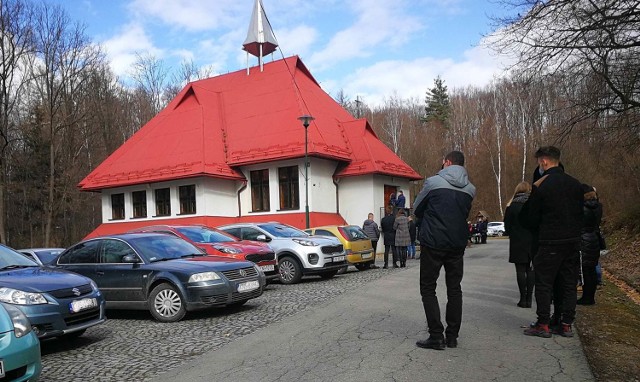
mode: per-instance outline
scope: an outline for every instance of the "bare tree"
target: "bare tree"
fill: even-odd
[[[0,5],[0,242],[6,243],[6,229],[5,224],[6,210],[5,206],[6,184],[6,168],[9,145],[15,137],[14,131],[16,124],[16,109],[21,98],[24,86],[28,79],[25,70],[25,58],[33,52],[33,37],[31,25],[32,10],[30,4],[20,0],[1,0]]]
[[[145,123],[158,113],[166,104],[164,94],[166,88],[167,78],[169,68],[167,68],[162,60],[150,54],[137,54],[137,59],[133,66],[131,75],[136,84],[136,90],[138,95],[141,99],[145,99],[149,106],[148,114],[142,118],[142,122]]]

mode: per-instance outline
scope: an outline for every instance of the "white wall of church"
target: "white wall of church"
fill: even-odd
[[[380,221],[377,217],[375,206],[381,202],[383,198],[377,198],[374,186],[374,175],[363,175],[357,176],[340,178],[339,183],[339,206],[341,216],[346,220],[348,224],[361,225],[367,219],[368,213],[373,212],[376,214],[376,221]]]
[[[309,176],[309,200],[310,210],[314,212],[337,213],[336,198],[336,187],[333,181],[333,174],[335,173],[337,162],[323,159],[314,158],[310,161]],[[304,204],[304,196],[300,199]]]

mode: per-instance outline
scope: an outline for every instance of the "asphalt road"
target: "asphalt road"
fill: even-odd
[[[516,307],[517,290],[513,265],[507,262],[508,240],[495,239],[484,245],[476,245],[467,251],[463,284],[464,302],[463,321],[458,348],[438,351],[417,348],[414,341],[426,337],[426,322],[418,291],[419,262],[410,260],[406,269],[383,271],[374,270],[344,275],[342,279],[369,273],[383,276],[376,279],[352,284],[350,291],[316,304],[199,356],[155,377],[154,381],[446,381],[585,381],[594,380],[578,338],[554,337],[550,339],[524,336],[521,327],[535,319],[535,310]],[[442,275],[438,293],[442,307],[446,296]]]

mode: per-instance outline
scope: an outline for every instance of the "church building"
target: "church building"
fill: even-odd
[[[411,200],[410,183],[423,178],[379,140],[366,119],[356,119],[323,90],[299,57],[294,56],[264,64],[263,57],[276,49],[277,43],[266,18],[260,0],[257,0],[244,49],[259,59],[258,66],[189,83],[169,104],[80,182],[79,186],[83,191],[98,192],[102,195],[102,223],[88,237],[119,233],[147,225],[166,224],[182,225],[201,224],[214,227],[235,222],[277,221],[302,228],[331,224],[361,224],[371,211],[379,222],[390,193],[403,189],[407,201]]]

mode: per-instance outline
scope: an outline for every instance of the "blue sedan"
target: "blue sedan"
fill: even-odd
[[[30,322],[21,310],[11,305],[0,303],[0,381],[28,381],[37,379],[42,369],[40,351],[40,346],[38,338],[32,330]]]
[[[43,267],[23,255],[4,245],[0,245],[0,302],[16,306],[28,317],[33,329],[40,339],[62,336],[72,337],[82,335],[88,328],[102,323],[106,320],[104,297],[92,280],[83,276],[62,270]]]

